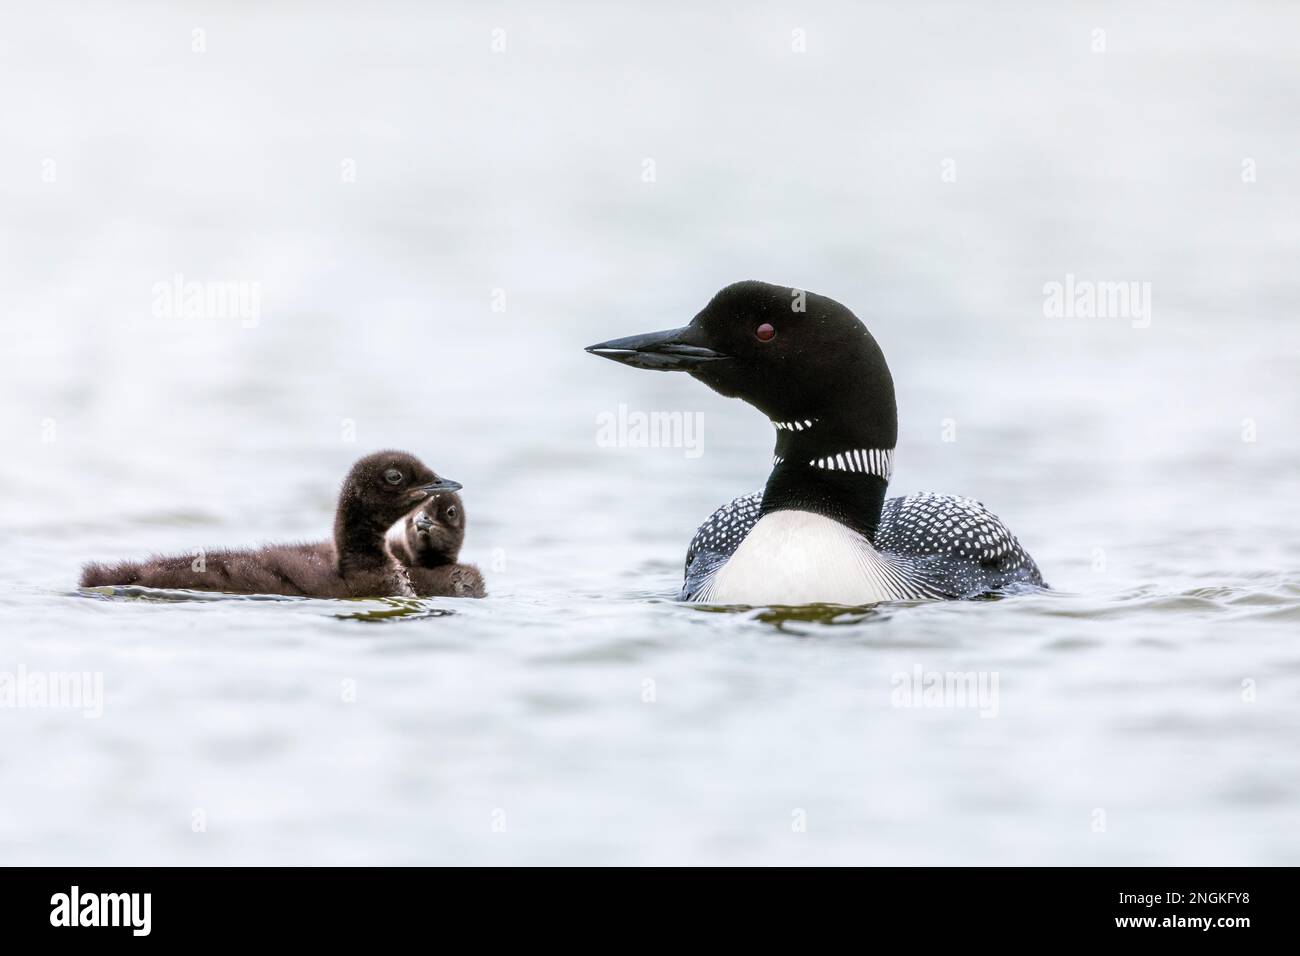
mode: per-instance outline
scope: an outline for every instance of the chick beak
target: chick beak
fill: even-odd
[[[438,478],[433,481],[420,486],[414,489],[419,495],[419,499],[427,498],[440,492],[451,492],[461,490],[463,486],[460,483],[450,479],[442,478]]]

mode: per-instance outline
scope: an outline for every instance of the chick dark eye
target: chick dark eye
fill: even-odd
[[[402,475],[400,471],[394,468],[390,468],[384,473],[384,477],[387,482],[393,485],[401,484],[402,479]]]
[[[763,323],[756,328],[755,333],[757,339],[763,342],[771,341],[776,336],[776,329],[769,323]]]
[[[449,519],[454,519],[457,514],[457,510],[455,506],[451,506],[447,509],[446,514]]]

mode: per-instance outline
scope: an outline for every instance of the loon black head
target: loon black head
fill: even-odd
[[[457,482],[440,477],[413,455],[402,451],[388,450],[365,456],[354,464],[341,488],[335,524],[336,542],[345,540],[355,544],[377,538],[381,545],[385,532],[419,503],[435,494],[459,490],[462,486]]]
[[[841,303],[816,293],[749,280],[723,288],[688,325],[677,329],[631,336],[590,346],[586,351],[638,368],[686,372],[723,395],[740,398],[765,413],[777,429],[774,468],[764,495],[764,511],[803,507],[829,514],[874,535],[897,436],[897,413],[892,376],[876,341],[857,317]]]
[[[407,546],[416,563],[427,568],[456,562],[465,536],[465,516],[463,502],[455,492],[444,492],[435,495],[405,518],[404,531]]]
[[[897,414],[892,377],[879,346],[860,320],[841,303],[819,294],[748,280],[725,287],[683,328],[626,337],[587,347],[588,352],[639,368],[685,371],[719,393],[744,400],[766,414],[782,434],[794,438],[788,451],[806,450],[812,458],[859,448],[893,449],[897,436]]]

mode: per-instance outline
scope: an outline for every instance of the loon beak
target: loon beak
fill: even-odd
[[[449,492],[461,490],[463,486],[460,483],[450,479],[443,478],[439,478],[432,482],[418,487],[415,490],[423,493],[423,497],[428,497],[439,492]]]
[[[675,370],[688,371],[710,362],[730,357],[725,354],[703,346],[693,344],[689,341],[698,331],[688,326],[677,329],[635,335],[609,341],[587,347],[586,352],[638,368],[670,371]]]

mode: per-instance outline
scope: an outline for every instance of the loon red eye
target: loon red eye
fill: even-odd
[[[774,326],[769,323],[763,323],[756,328],[755,335],[761,341],[766,342],[771,340],[775,337],[776,333]]]

